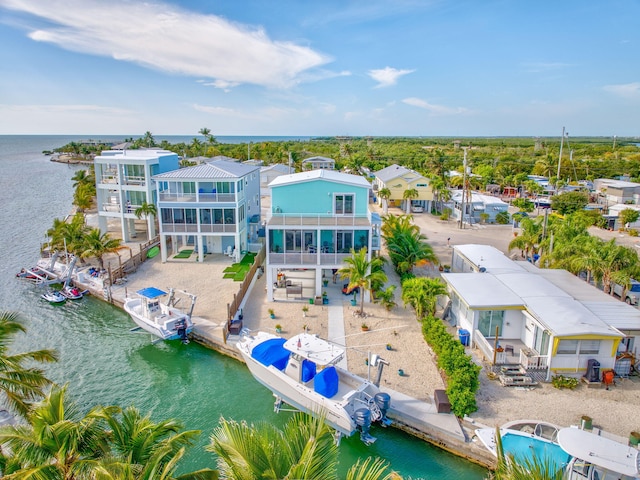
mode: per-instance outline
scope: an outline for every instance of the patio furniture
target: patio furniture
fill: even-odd
[[[505,354],[509,354],[510,353],[512,357],[514,354],[514,346],[512,345],[506,344],[504,350]]]

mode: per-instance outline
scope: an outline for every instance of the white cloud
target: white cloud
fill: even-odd
[[[45,2],[34,2],[27,0],[0,0],[4,7],[31,14],[46,20],[55,26],[32,30],[29,35],[33,40],[55,44],[65,49],[95,55],[106,56],[171,73],[214,79],[213,86],[225,89],[244,83],[273,87],[286,87],[296,83],[301,73],[329,62],[331,58],[310,48],[289,42],[272,40],[263,29],[241,25],[218,16],[193,13],[168,4],[119,0],[107,2],[96,0],[49,0]]]
[[[416,70],[399,70],[388,66],[383,69],[370,70],[368,74],[371,78],[378,82],[375,88],[389,87],[390,86],[395,85],[400,77],[413,72]]]
[[[441,115],[453,115],[469,113],[470,112],[468,109],[461,107],[457,107],[455,108],[439,105],[430,104],[430,103],[424,100],[414,97],[410,97],[402,100],[403,103],[420,108],[424,109],[434,114]]]
[[[624,98],[636,99],[640,98],[640,82],[633,82],[633,83],[613,85],[607,85],[603,87],[604,90]]]

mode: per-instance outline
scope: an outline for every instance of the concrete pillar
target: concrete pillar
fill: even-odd
[[[267,300],[271,302],[272,302],[274,298],[273,295],[273,288],[274,279],[273,268],[269,267],[267,268],[266,269],[266,284]]]

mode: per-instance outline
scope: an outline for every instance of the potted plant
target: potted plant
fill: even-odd
[[[369,329],[369,327],[364,321],[361,325],[361,330],[364,331],[368,331]]]
[[[275,327],[276,334],[277,333],[281,333],[282,331],[282,326],[280,324],[276,324]]]
[[[269,310],[268,308],[268,312],[270,316],[270,318],[274,319],[275,318],[275,314],[274,309],[270,308]]]
[[[307,305],[305,305],[302,307],[303,317],[304,317],[308,316],[306,315],[309,309]]]
[[[443,269],[445,273],[450,272],[450,267],[451,269],[450,265],[445,264],[444,266],[443,264]]]
[[[308,328],[307,324],[303,324],[302,328],[305,333],[308,331]]]
[[[323,277],[323,278],[322,282],[324,287],[327,287],[328,285],[328,279],[327,279]]]
[[[386,346],[386,350],[387,350],[391,351],[392,349],[392,345],[389,343],[387,343]]]

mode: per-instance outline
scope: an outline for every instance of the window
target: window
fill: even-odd
[[[600,350],[600,340],[580,340],[580,348],[579,350],[580,354],[598,354]]]
[[[335,194],[335,214],[340,215],[352,215],[354,212],[354,194]]]
[[[584,340],[562,339],[558,342],[557,355],[575,355],[576,353],[588,355],[594,355],[599,354],[601,340]]]
[[[494,338],[496,333],[496,327],[498,327],[498,337],[501,337],[504,317],[504,311],[479,311],[478,329],[485,338]]]
[[[336,248],[338,253],[349,253],[353,246],[353,231],[337,231],[336,234]]]
[[[576,354],[579,341],[577,340],[560,340],[558,344],[557,353],[558,355],[571,354]]]

